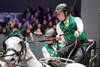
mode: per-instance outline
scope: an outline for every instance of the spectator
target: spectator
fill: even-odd
[[[2,32],[2,27],[0,23],[0,35]]]
[[[44,34],[48,26],[47,25],[47,20],[43,20],[42,31],[43,29],[43,34]]]
[[[26,20],[30,19],[32,13],[32,9],[29,7],[28,6],[24,12],[23,17],[23,18],[28,19]]]
[[[51,21],[50,20],[48,26],[46,30],[48,30],[53,28],[53,22]]]
[[[42,34],[41,24],[38,24],[36,31],[34,31],[34,34],[38,35],[42,35],[43,33]]]
[[[6,28],[4,26],[2,29],[3,34],[6,34]]]
[[[49,12],[50,15],[52,15],[52,11],[51,8],[47,8],[46,11],[46,16]]]

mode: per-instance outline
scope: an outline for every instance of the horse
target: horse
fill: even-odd
[[[64,67],[87,67],[79,63],[72,63],[70,64],[69,64],[66,66]]]
[[[6,53],[4,58],[6,59],[4,60],[9,60],[10,61],[16,66],[21,66],[21,62],[22,63],[24,62],[21,61],[25,60],[27,63],[24,63],[25,64],[28,66],[26,67],[42,67],[42,65],[36,58],[32,52],[30,48],[28,43],[27,42],[27,41],[22,38],[15,36],[13,36],[8,38],[4,41],[4,45],[7,47],[5,49]],[[24,65],[22,65],[22,66],[23,66]]]
[[[13,36],[8,38],[4,41],[3,47],[4,45],[4,49],[6,53],[5,54],[4,59],[11,62],[14,66],[15,67],[53,67],[45,63],[41,62],[38,60],[37,59],[31,50],[29,46],[29,43],[23,38],[17,36]],[[65,65],[64,67],[73,67],[71,66]],[[80,67],[83,67],[81,66],[78,64]],[[76,64],[75,62],[74,64]],[[73,65],[72,63],[71,65]]]

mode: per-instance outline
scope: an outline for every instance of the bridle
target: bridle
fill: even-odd
[[[27,50],[26,49],[26,42],[27,41],[23,40],[19,42],[21,46],[21,50],[19,51],[15,50],[17,49],[11,48],[6,49],[8,48],[6,48],[5,52],[5,56],[4,57],[10,56],[14,56],[18,58],[17,59],[13,58],[12,57],[11,61],[14,61],[14,66],[21,66],[18,64],[22,61],[20,60],[24,60],[26,55]],[[9,51],[13,51],[15,53],[8,55],[6,55],[7,51],[8,53]],[[8,37],[5,41],[8,39],[9,39]],[[13,36],[16,37],[18,36]],[[19,36],[19,38],[20,38],[20,37]],[[21,37],[21,39],[22,39],[22,38]],[[6,47],[6,44],[5,45]]]

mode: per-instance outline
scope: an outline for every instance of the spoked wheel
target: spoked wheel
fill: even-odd
[[[76,62],[70,59],[63,58],[57,57],[54,58],[41,58],[39,61],[43,63],[45,63],[54,67],[65,67],[67,64],[74,63]]]

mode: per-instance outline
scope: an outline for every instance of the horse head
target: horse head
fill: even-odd
[[[5,40],[3,45],[7,48],[5,48],[6,55],[5,53],[5,58],[3,59],[11,61],[13,64],[18,64],[21,58],[22,59],[23,58],[26,50],[24,49],[26,48],[25,41],[24,39],[19,37],[13,36],[14,37],[10,37]]]

